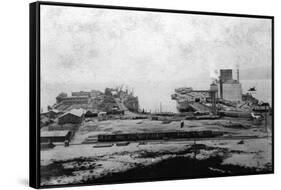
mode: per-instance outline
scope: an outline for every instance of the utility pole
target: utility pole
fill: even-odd
[[[239,64],[237,64],[236,68],[237,66],[237,80],[239,84],[239,77],[240,79],[239,74]]]
[[[193,143],[194,147],[194,160],[196,160],[197,150],[196,143],[196,139],[194,139],[194,145]]]
[[[269,114],[267,114],[269,109],[268,108],[266,105],[265,110],[264,116],[265,120],[264,124],[265,126],[264,125],[267,135],[268,138],[268,134],[267,123],[268,117],[267,119],[268,115]]]

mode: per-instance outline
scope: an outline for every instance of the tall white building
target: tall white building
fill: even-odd
[[[242,88],[241,84],[236,81],[232,80],[233,81],[228,81],[222,84],[223,86],[223,99],[231,101],[241,102],[242,100]]]

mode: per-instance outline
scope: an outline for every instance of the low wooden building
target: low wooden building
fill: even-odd
[[[67,123],[75,124],[79,124],[81,123],[83,119],[84,111],[83,109],[74,109],[69,112],[67,112],[62,115],[58,117],[58,124],[69,124]]]
[[[63,130],[61,131],[41,131],[40,140],[42,143],[49,142],[65,142],[66,140],[70,141],[72,136],[72,132],[68,130]]]
[[[46,116],[42,115],[40,117],[40,126],[41,128],[50,124],[54,122],[53,120]]]

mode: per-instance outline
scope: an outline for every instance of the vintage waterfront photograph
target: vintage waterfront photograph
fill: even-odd
[[[48,5],[40,5],[40,182],[41,186],[61,185],[114,183],[230,176],[273,173],[273,149],[272,134],[273,130],[272,41],[272,19],[259,17],[181,13],[129,10],[115,8]]]

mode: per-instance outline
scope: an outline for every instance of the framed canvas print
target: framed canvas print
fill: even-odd
[[[274,18],[269,16],[173,10],[50,2],[35,2],[30,4],[30,187],[39,188],[152,181],[262,174],[274,173],[274,92],[273,84],[274,46]]]

